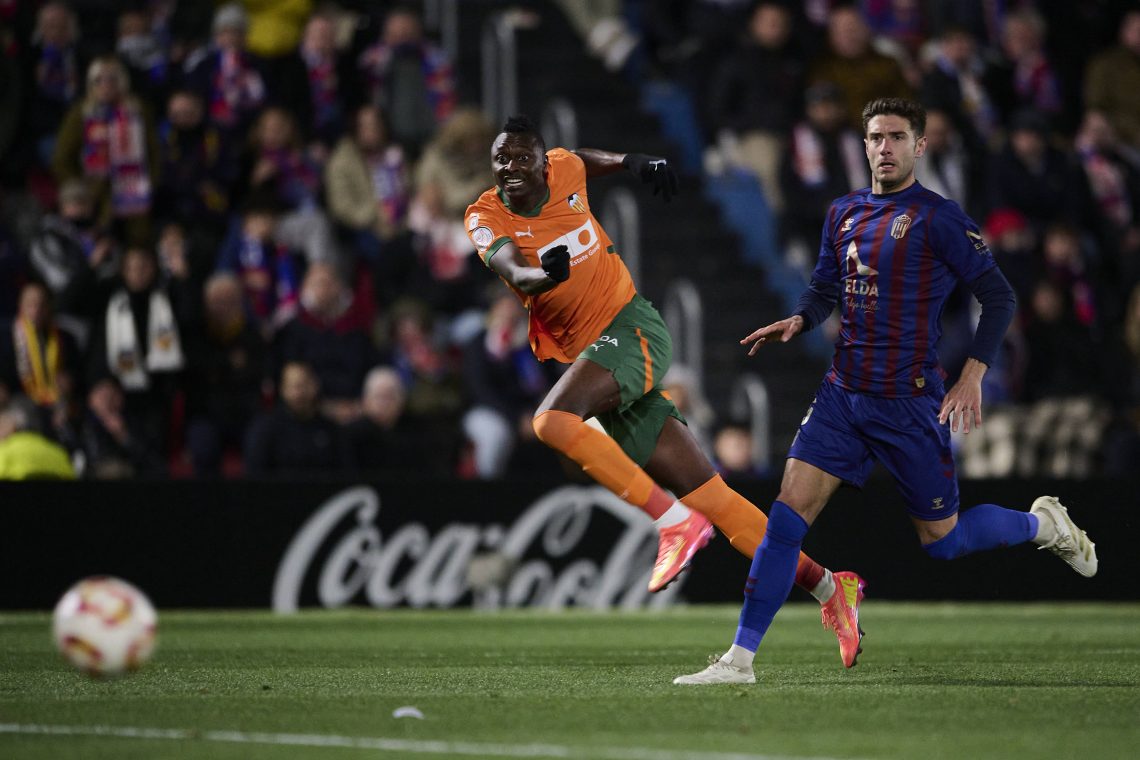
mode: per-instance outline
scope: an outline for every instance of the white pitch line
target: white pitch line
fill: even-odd
[[[171,729],[99,725],[64,725],[0,723],[0,734],[113,737],[118,738],[187,741],[205,741],[244,744],[365,749],[386,752],[519,758],[597,758],[601,760],[834,760],[833,758],[712,752],[690,752],[631,747],[627,748],[613,747],[568,746],[541,744],[504,744],[434,740],[413,740],[377,737],[358,737],[316,734],[298,734],[211,730]]]

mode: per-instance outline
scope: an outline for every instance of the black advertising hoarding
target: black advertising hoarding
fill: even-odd
[[[286,612],[302,607],[368,605],[376,607],[663,606],[682,599],[693,602],[737,602],[749,562],[721,539],[699,554],[690,575],[661,594],[649,595],[645,589],[657,546],[649,519],[599,487],[537,482],[402,481],[371,484],[304,482],[0,483],[0,609],[47,609],[78,578],[93,574],[117,574],[143,587],[159,607],[267,607]],[[862,492],[843,490],[815,524],[804,549],[832,569],[854,569],[866,577],[871,598],[924,599],[1137,599],[1140,591],[1126,574],[1135,557],[1130,538],[1136,528],[1140,489],[1134,483],[1084,482],[1034,484],[1021,481],[963,482],[963,503],[992,502],[1022,509],[1043,492],[1059,495],[1097,543],[1101,572],[1091,581],[1079,577],[1058,560],[1027,545],[941,563],[925,557],[890,481],[876,479]],[[776,482],[734,483],[745,496],[766,507],[778,491]]]

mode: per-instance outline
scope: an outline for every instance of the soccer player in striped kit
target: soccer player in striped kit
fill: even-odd
[[[1083,576],[1091,577],[1098,569],[1094,543],[1073,522],[1057,499],[1045,496],[1035,499],[1028,513],[983,503],[959,514],[959,497],[949,432],[981,425],[981,378],[993,359],[1014,313],[1015,295],[997,266],[976,225],[956,204],[921,186],[914,178],[914,165],[925,149],[925,110],[916,103],[893,97],[868,102],[863,112],[864,143],[872,175],[871,186],[844,196],[831,205],[823,230],[819,258],[810,285],[790,317],[756,330],[741,341],[752,355],[769,342],[784,342],[824,321],[838,304],[842,321],[832,363],[790,447],[779,495],[770,510],[767,533],[754,555],[737,632],[731,649],[701,672],[676,678],[676,684],[754,683],[753,658],[763,636],[789,592],[800,546],[808,528],[841,484],[863,485],[875,461],[881,462],[894,478],[925,550],[936,559],[951,560],[973,552],[1031,542],[1052,551]],[[983,308],[969,356],[957,382],[946,392],[936,352],[942,307],[959,281],[966,283]],[[862,583],[843,583],[850,598],[862,598]]]

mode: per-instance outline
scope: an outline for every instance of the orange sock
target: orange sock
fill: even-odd
[[[579,415],[556,410],[549,410],[535,417],[533,424],[537,437],[581,466],[584,471],[600,484],[630,504],[643,510],[655,520],[672,506],[674,500],[643,471],[621,448],[612,438],[586,424]]]
[[[754,505],[727,485],[720,475],[716,475],[689,494],[681,497],[680,501],[690,508],[703,514],[727,536],[732,546],[751,560],[764,536],[768,517]],[[825,569],[805,554],[800,552],[795,581],[797,585],[809,590],[813,588],[822,580]]]

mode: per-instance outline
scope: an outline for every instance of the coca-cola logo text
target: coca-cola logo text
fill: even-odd
[[[433,533],[420,522],[407,522],[383,536],[376,522],[381,508],[379,494],[370,486],[355,486],[332,497],[317,509],[293,538],[276,572],[271,603],[275,612],[296,612],[311,572],[316,576],[316,604],[330,608],[363,601],[375,607],[450,607],[464,602],[466,597],[482,607],[656,607],[667,605],[683,585],[683,579],[659,594],[650,595],[646,588],[656,551],[657,533],[647,516],[599,486],[566,486],[547,493],[522,512],[511,525],[454,522]],[[614,521],[617,539],[603,546],[584,539],[594,519]]]

